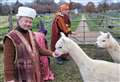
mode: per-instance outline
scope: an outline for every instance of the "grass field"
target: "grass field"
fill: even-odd
[[[58,65],[55,63],[55,59],[51,58],[51,64],[52,68],[55,73],[56,79],[53,81],[47,81],[50,82],[83,82],[80,74],[78,68],[75,63],[72,59],[70,61],[66,61],[65,60],[64,65]],[[108,54],[104,49],[99,49],[95,47],[97,46],[91,45],[80,45],[81,47],[85,52],[88,56],[94,59],[100,59],[110,61],[112,61],[110,56]]]
[[[83,82],[79,72],[78,68],[75,63],[71,58],[70,61],[65,61],[63,65],[59,65],[55,63],[55,59],[54,58],[50,58],[51,60],[51,67],[55,74],[55,80],[53,81],[47,81],[50,82]],[[96,59],[101,59],[109,61],[112,61],[110,56],[108,54],[104,49],[99,49],[97,48],[93,45],[80,45],[82,48],[91,58]],[[46,37],[48,41],[48,43],[50,43],[51,31],[51,26],[53,15],[49,15],[42,18],[45,20],[45,26],[48,31],[48,33]],[[80,16],[72,15],[72,20],[71,20],[72,22],[71,27],[73,32],[78,26],[81,18],[81,14]],[[3,73],[4,75],[3,68],[3,50],[1,50],[0,57],[0,82],[3,82]],[[8,30],[8,28],[6,28],[8,23],[4,22],[7,21],[7,17],[3,17],[2,19],[4,20],[0,21],[1,26],[2,28],[1,27],[2,31],[1,29],[0,32],[7,32]],[[33,23],[34,23],[33,26],[33,31],[37,31],[38,30],[37,25],[39,22],[40,18],[36,18],[38,19],[35,19]],[[95,26],[94,25],[99,23],[99,21],[91,21],[90,24],[91,26]],[[17,19],[13,18],[14,25],[15,23],[16,25],[15,20]],[[93,28],[96,29],[96,27]]]
[[[3,50],[1,50],[0,53],[0,82],[3,82],[3,73],[4,75],[3,68]]]
[[[57,65],[55,62],[54,58],[51,58],[51,63],[52,69],[53,69],[55,73],[56,79],[57,80],[51,82],[80,82],[80,79],[77,67],[76,66],[73,61],[65,62],[64,65]],[[47,16],[46,16],[41,19],[44,19],[45,21],[45,26],[48,31],[48,33],[46,37],[48,41],[49,44],[50,40],[51,30],[51,25],[53,18],[52,20],[53,16],[51,15]],[[8,32],[8,27],[7,29],[8,25],[7,20],[8,17],[6,16],[2,17],[1,15],[0,18],[1,19],[3,20],[1,21],[0,22],[0,33],[3,33]],[[1,50],[0,57],[0,82],[4,82],[3,79],[4,79],[3,76],[4,73],[3,68],[3,50]],[[81,16],[77,16],[79,17],[75,17],[73,20],[78,20],[73,22],[72,20],[72,25],[71,23],[72,27],[71,26],[72,30],[74,30],[78,27],[80,20]],[[37,24],[38,24],[41,17],[39,19],[39,17],[33,21],[33,31],[38,31]],[[16,25],[16,20],[14,16],[13,17],[13,25]],[[1,36],[1,39],[3,39],[3,36]],[[69,79],[66,79],[67,78]]]
[[[56,64],[55,60],[54,58],[50,58],[51,68],[55,74],[55,80],[51,81],[47,81],[50,82],[83,82],[80,74],[78,68],[75,63],[70,57],[70,60],[69,61],[65,61],[63,65],[60,65]],[[80,45],[81,47],[85,52],[88,56],[94,59],[100,59],[110,61],[112,61],[111,58],[108,54],[104,49],[99,49],[95,47],[97,46],[91,45]],[[0,82],[3,82],[3,61],[2,63],[3,58],[3,54],[1,52],[0,57],[1,55],[0,60]]]
[[[65,61],[63,65],[59,65],[55,63],[55,59],[54,58],[50,58],[51,60],[51,67],[55,74],[55,80],[53,81],[47,81],[50,82],[83,82],[79,72],[78,68],[75,63],[71,58],[70,61]],[[80,45],[82,48],[91,58],[96,59],[101,59],[109,61],[112,61],[111,58],[105,50],[96,48],[94,45]],[[48,43],[50,43],[51,31],[51,26],[53,15],[48,15],[50,16],[46,16],[42,18],[45,20],[45,26],[48,31],[48,33],[46,37],[48,41]],[[80,16],[72,15],[72,20],[71,20],[72,22],[71,27],[73,32],[78,26],[81,18],[81,14]],[[3,76],[4,72],[3,71],[3,50],[1,50],[0,57],[0,82],[3,82],[3,78],[4,80]],[[7,27],[7,23],[4,22],[6,21],[6,17],[4,17],[5,20],[2,20],[3,22],[0,21],[2,26],[1,25],[2,29],[1,31],[0,29],[0,32],[4,32],[8,31],[8,28],[5,27]],[[38,18],[32,23],[34,23],[33,27],[33,31],[37,31],[38,30],[37,25],[37,23],[39,23],[40,18]],[[95,21],[90,24],[93,25],[99,22]],[[15,25],[15,20],[17,19],[13,18],[13,21]]]

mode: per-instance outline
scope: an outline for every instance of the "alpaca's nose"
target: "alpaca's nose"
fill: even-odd
[[[97,42],[95,42],[95,45],[97,45]]]
[[[95,42],[95,46],[98,46],[98,42]]]

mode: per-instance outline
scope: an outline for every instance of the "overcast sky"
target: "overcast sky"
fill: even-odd
[[[79,2],[85,5],[86,4],[91,1],[97,4],[98,3],[102,1],[103,0],[73,0],[70,1],[78,2]],[[23,3],[28,2],[32,2],[34,0],[18,0]],[[6,1],[9,3],[10,2],[11,3],[12,2],[16,2],[16,0],[3,0],[3,2],[7,2]],[[109,2],[120,2],[120,0],[109,0]],[[57,3],[61,0],[55,0],[56,4]],[[69,2],[70,0],[64,0],[64,1]]]
[[[96,4],[104,0],[72,0],[71,1],[78,2],[84,4],[86,4],[91,1],[92,2],[96,3]],[[120,0],[107,0],[110,2],[120,2]],[[59,2],[61,0],[55,0],[55,2]],[[65,0],[63,1],[69,2],[70,0]]]

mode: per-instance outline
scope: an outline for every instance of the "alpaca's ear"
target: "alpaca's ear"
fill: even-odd
[[[107,32],[107,38],[110,38],[110,34],[111,36],[110,32]]]
[[[62,32],[60,32],[61,36],[64,37],[65,37],[65,34]]]
[[[101,31],[100,30],[100,34],[103,35],[105,33]]]
[[[109,33],[108,31],[107,34],[111,35],[110,31]]]
[[[65,44],[65,37],[63,37],[62,40]]]

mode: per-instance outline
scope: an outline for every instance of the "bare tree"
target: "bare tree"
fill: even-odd
[[[8,17],[9,26],[7,27],[9,27],[9,31],[11,31],[13,28],[12,15],[13,14],[12,11],[12,7],[9,8],[10,10]]]
[[[95,6],[93,2],[88,2],[88,3],[85,8],[86,12],[91,13],[95,12]]]
[[[105,12],[110,9],[110,5],[109,0],[104,0],[100,3],[99,4],[97,10],[100,12],[106,13]]]
[[[103,0],[98,6],[97,11],[98,9],[98,12],[106,13],[106,10],[107,12],[110,8],[110,2],[108,2],[112,0]],[[101,16],[101,20],[102,19],[99,24],[100,26],[105,20],[105,16]]]

